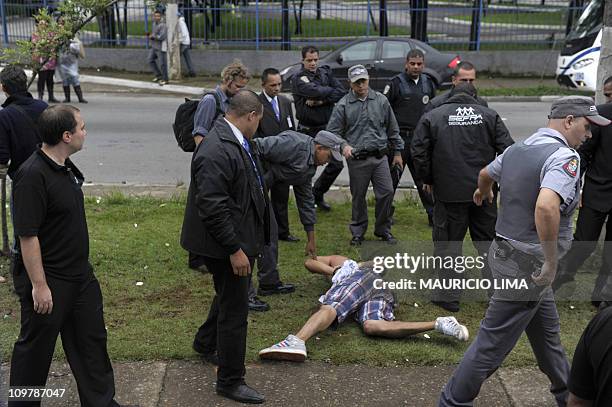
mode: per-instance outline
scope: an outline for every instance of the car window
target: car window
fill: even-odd
[[[368,41],[366,42],[359,43],[349,47],[341,52],[342,59],[344,62],[364,60],[374,60],[375,58],[377,42],[375,41]]]
[[[382,59],[405,58],[407,54],[411,48],[410,43],[402,41],[384,41],[383,44]]]

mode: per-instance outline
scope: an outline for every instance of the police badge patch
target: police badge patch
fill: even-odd
[[[305,76],[301,76],[300,78],[303,82],[308,83],[310,82],[307,76],[303,75]]]
[[[576,158],[572,158],[565,164],[562,167],[566,173],[572,177],[576,177],[578,169],[578,161]]]
[[[428,95],[424,95],[422,99],[422,103],[425,105],[428,104],[428,103],[430,99]]]

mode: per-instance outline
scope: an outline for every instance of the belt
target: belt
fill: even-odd
[[[495,259],[499,259],[503,261],[510,259],[517,263],[521,271],[531,274],[543,264],[536,256],[525,253],[513,247],[506,239],[496,236],[495,240],[498,246],[493,254]]]
[[[388,150],[387,149],[375,150],[363,150],[357,149],[352,152],[353,159],[358,160],[362,160],[371,157],[381,158],[386,156],[388,152]]]

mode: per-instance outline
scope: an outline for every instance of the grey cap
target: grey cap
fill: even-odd
[[[591,122],[600,126],[607,126],[612,122],[601,115],[600,116],[592,99],[584,96],[568,96],[556,100],[552,104],[549,119],[555,119],[564,118],[570,115],[577,117],[584,117]]]
[[[340,148],[343,142],[343,140],[335,134],[325,130],[320,130],[316,135],[314,139],[315,143],[331,149],[332,157],[337,161],[342,161],[342,156],[340,152]]]
[[[367,70],[363,65],[359,64],[353,66],[348,69],[348,77],[351,83],[353,83],[361,79],[369,79],[369,75]]]

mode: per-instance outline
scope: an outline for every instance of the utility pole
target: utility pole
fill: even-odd
[[[597,91],[596,94],[596,102],[599,104],[606,102],[603,93],[603,83],[608,77],[612,76],[612,2],[608,1],[604,1],[604,9],[603,30],[601,42],[601,46],[596,86]]]
[[[167,62],[169,79],[176,80],[181,79],[181,66],[180,45],[178,33],[178,6],[176,0],[168,0],[166,12],[167,40]]]
[[[379,25],[380,29],[379,33],[381,37],[387,37],[388,35],[388,22],[386,4],[386,0],[379,0]]]
[[[290,50],[291,48],[290,42],[289,19],[289,4],[288,0],[282,0],[281,4],[282,6],[282,13],[281,11],[282,17],[281,50]]]

